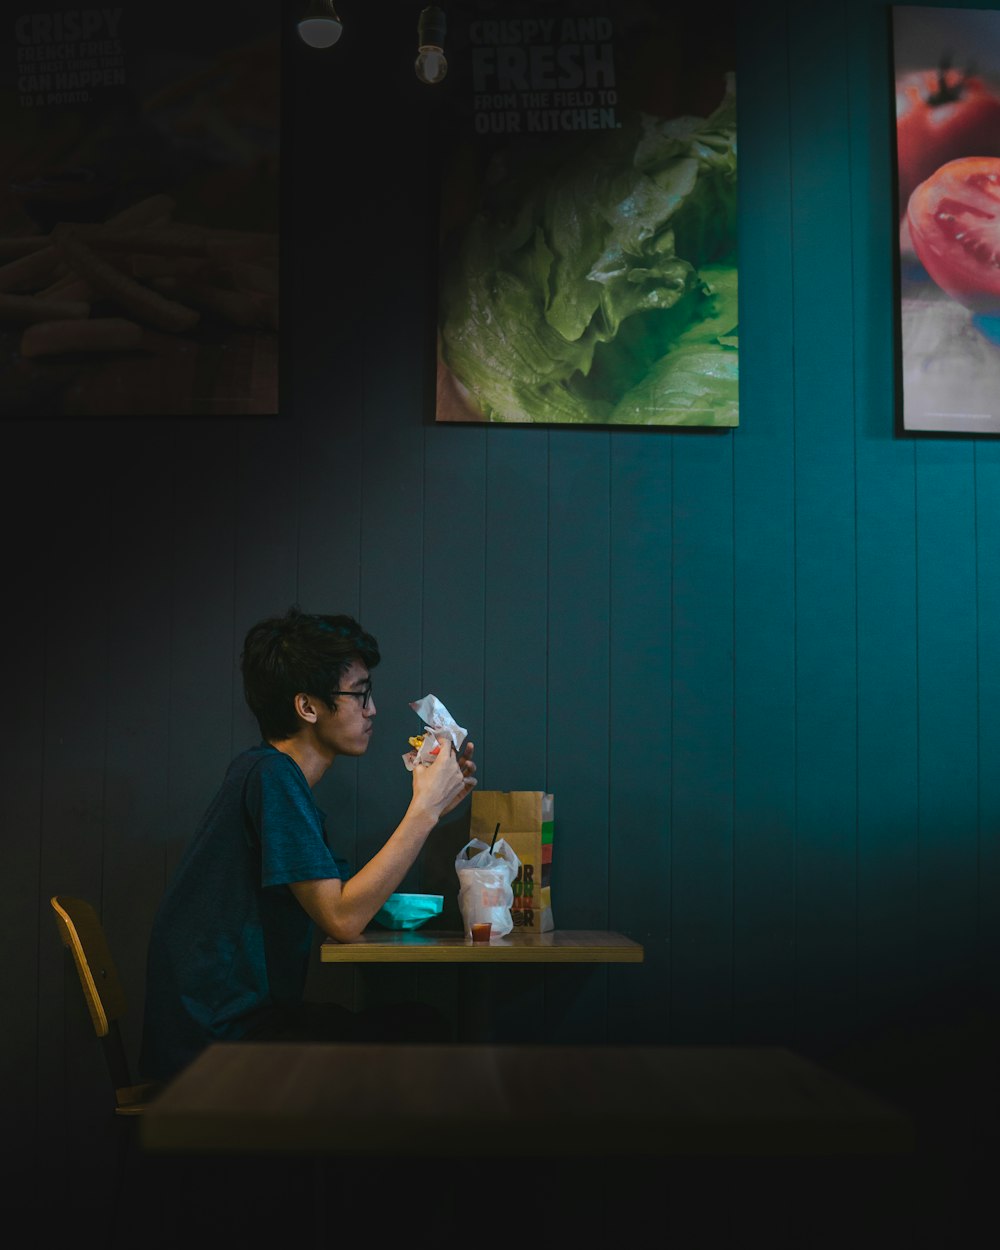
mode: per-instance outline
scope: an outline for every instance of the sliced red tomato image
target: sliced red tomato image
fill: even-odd
[[[939,68],[915,71],[899,76],[896,81],[896,125],[900,212],[904,214],[912,191],[944,163],[965,156],[1000,156],[1000,92],[982,78],[953,68],[945,60]]]
[[[918,257],[933,281],[955,300],[975,312],[988,316],[1000,316],[1000,158],[975,156],[958,159],[944,164],[914,190],[907,207],[908,231]]]

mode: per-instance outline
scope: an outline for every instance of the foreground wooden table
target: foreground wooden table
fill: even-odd
[[[542,934],[514,930],[507,937],[493,939],[488,943],[473,943],[460,932],[439,932],[423,930],[395,931],[373,929],[365,932],[356,942],[340,943],[328,938],[320,947],[320,961],[334,963],[456,963],[480,965],[486,963],[636,963],[643,962],[644,952],[642,945],[616,932],[591,930],[556,930]]]
[[[914,1127],[904,1114],[782,1047],[401,1045],[233,1043],[209,1046],[148,1108],[141,1122],[141,1143],[150,1152],[248,1155],[252,1153],[393,1156],[465,1156],[470,1144],[494,1156],[651,1157],[669,1155],[747,1155],[886,1154],[911,1150]]]

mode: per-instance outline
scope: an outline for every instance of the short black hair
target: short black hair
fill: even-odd
[[[380,655],[376,639],[349,616],[304,613],[294,604],[285,615],[262,620],[247,632],[241,657],[241,666],[246,700],[266,741],[288,739],[298,732],[300,724],[294,705],[295,696],[301,691],[332,707],[331,696],[339,687],[341,678],[353,661],[360,660],[370,671],[379,663]]]

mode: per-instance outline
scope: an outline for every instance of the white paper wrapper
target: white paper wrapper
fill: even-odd
[[[415,766],[431,764],[441,745],[449,739],[453,742],[457,754],[467,735],[466,729],[458,725],[451,716],[446,707],[431,693],[421,699],[410,703],[410,707],[424,721],[424,740],[413,758],[409,752],[403,755],[404,764],[410,772]]]

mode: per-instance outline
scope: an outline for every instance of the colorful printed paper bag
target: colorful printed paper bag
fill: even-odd
[[[554,819],[554,796],[538,791],[491,791],[473,790],[471,802],[470,835],[490,845],[499,824],[499,837],[504,839],[520,861],[521,866],[513,885],[514,900],[512,910],[515,929],[538,932],[551,931],[554,927],[551,899],[551,877]]]

